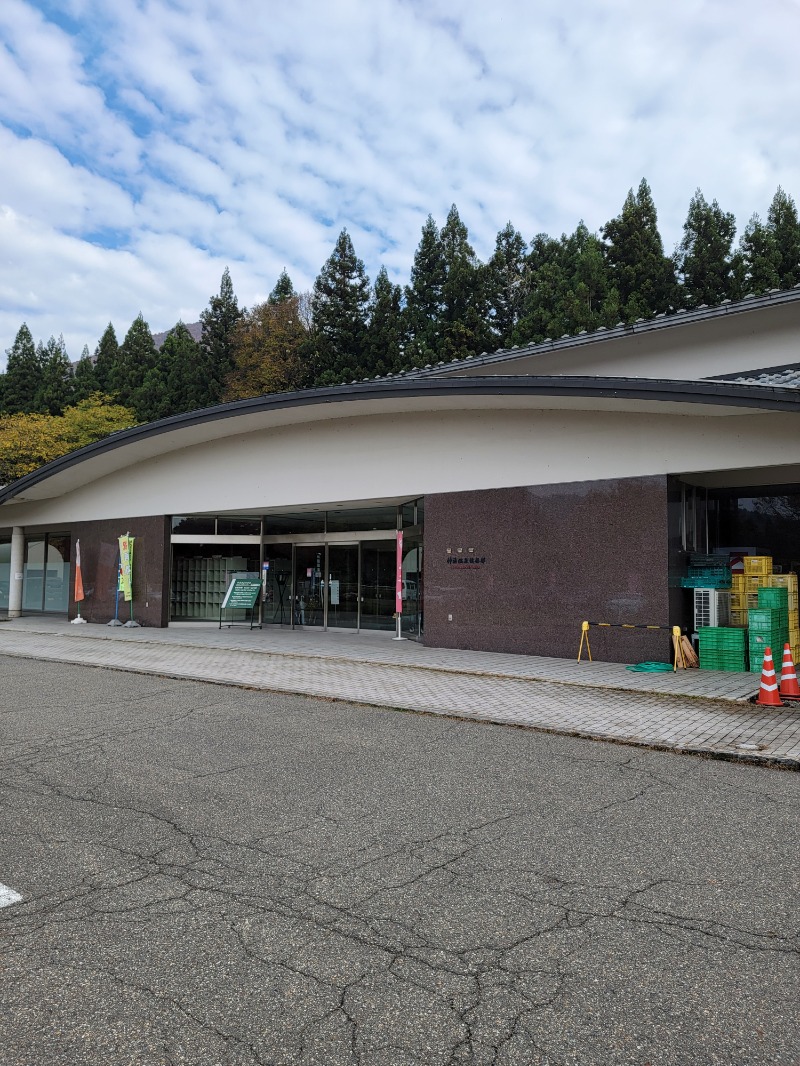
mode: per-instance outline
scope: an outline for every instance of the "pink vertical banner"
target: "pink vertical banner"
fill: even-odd
[[[397,550],[396,563],[396,610],[397,614],[401,614],[403,609],[402,590],[402,572],[403,550],[403,531],[398,531],[396,535]]]

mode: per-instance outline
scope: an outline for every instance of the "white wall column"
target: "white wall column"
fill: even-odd
[[[12,530],[10,570],[8,617],[12,619],[17,618],[21,615],[23,598],[24,536],[24,529],[20,526],[13,526]]]

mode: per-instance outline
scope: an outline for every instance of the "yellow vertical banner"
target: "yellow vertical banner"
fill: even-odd
[[[134,543],[134,538],[127,534],[119,537],[120,567],[120,586],[125,601],[128,602],[132,600],[132,570]]]

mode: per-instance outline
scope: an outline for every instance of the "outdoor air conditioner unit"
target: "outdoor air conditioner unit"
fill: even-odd
[[[694,626],[696,630],[702,627],[729,627],[731,618],[731,595],[730,591],[711,588],[694,588]]]

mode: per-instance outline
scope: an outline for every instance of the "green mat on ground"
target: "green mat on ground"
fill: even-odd
[[[626,669],[635,672],[672,672],[673,666],[667,663],[659,662],[643,662],[636,664],[626,666]]]

